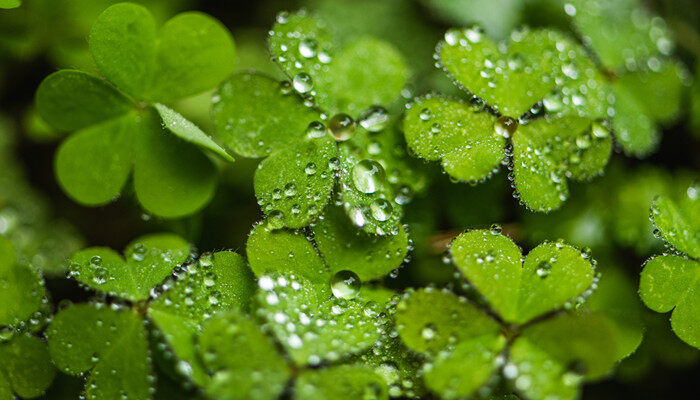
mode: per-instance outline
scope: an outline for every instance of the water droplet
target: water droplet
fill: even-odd
[[[352,173],[352,177],[355,188],[363,193],[370,194],[376,192],[385,180],[385,172],[383,167],[376,161],[370,159],[366,159],[357,163],[353,168]]]
[[[97,256],[94,256],[90,259],[90,263],[92,267],[98,267],[102,265],[102,259],[101,257],[96,255]]]
[[[316,164],[312,162],[309,162],[305,167],[305,172],[307,175],[308,176],[314,175],[316,173],[317,169]]]
[[[507,64],[509,69],[515,71],[522,69],[524,63],[524,59],[522,55],[518,53],[517,53],[510,55],[508,58]]]
[[[544,279],[545,278],[550,275],[552,266],[550,262],[548,261],[542,261],[538,266],[536,273],[539,277]]]
[[[103,267],[99,266],[98,266],[94,268],[93,280],[96,284],[101,285],[107,282],[107,280],[109,277],[109,273],[107,269]]]
[[[336,273],[331,280],[331,289],[333,294],[336,298],[347,299],[355,298],[359,293],[361,286],[361,282],[357,274],[348,270],[343,270]]]
[[[431,341],[435,338],[437,334],[437,330],[433,324],[426,324],[421,331],[421,337],[427,341]]]
[[[326,132],[326,127],[321,122],[317,121],[312,121],[308,126],[306,130],[307,137],[314,139],[321,138],[325,136]]]
[[[281,81],[279,85],[279,90],[282,95],[286,95],[290,94],[292,90],[292,86],[290,82],[288,81]]]
[[[298,49],[300,54],[305,58],[311,58],[315,56],[317,51],[317,43],[313,38],[308,38],[300,41]]]
[[[591,127],[591,131],[596,138],[601,139],[607,138],[610,134],[610,133],[609,129],[602,123],[597,121],[592,123]]]
[[[393,208],[390,202],[385,199],[378,198],[373,201],[370,205],[370,210],[373,218],[378,221],[382,222],[387,220],[391,215]]]
[[[282,211],[276,210],[272,210],[268,215],[268,223],[270,228],[274,230],[283,228],[284,226],[284,214]]]
[[[307,93],[312,90],[313,86],[313,80],[311,76],[306,73],[302,72],[295,75],[292,82],[294,88],[297,92],[302,93]]]
[[[328,126],[336,140],[337,141],[344,141],[349,139],[354,132],[356,127],[355,121],[348,115],[343,113],[340,113],[333,116],[328,122]]]
[[[432,112],[427,108],[423,108],[425,109],[422,109],[419,115],[419,118],[424,121],[426,121],[430,120],[432,116]]]
[[[359,122],[362,127],[371,132],[377,132],[383,130],[389,120],[389,115],[386,109],[380,106],[372,106],[365,111],[360,117]]]
[[[501,234],[502,230],[502,229],[501,225],[497,224],[492,224],[490,227],[490,231],[493,235],[497,235]]]
[[[501,116],[494,125],[494,131],[499,135],[505,138],[511,137],[516,131],[518,127],[518,122],[514,118],[507,116]]]

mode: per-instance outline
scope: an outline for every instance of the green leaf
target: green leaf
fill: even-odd
[[[103,11],[93,25],[89,38],[89,47],[98,68],[103,75],[121,89],[132,96],[142,99],[147,97],[150,86],[155,74],[155,64],[157,49],[156,41],[157,37],[156,23],[152,15],[145,7],[131,3],[120,3],[112,6]]]
[[[291,274],[309,281],[321,291],[328,295],[330,274],[327,268],[318,255],[312,243],[300,232],[273,228],[270,220],[256,225],[247,240],[246,251],[248,261],[253,272],[259,277],[269,273],[279,272],[285,274]]]
[[[4,360],[0,366],[0,399],[14,399],[13,392],[22,398],[33,398],[42,395],[51,384],[55,375],[55,369],[52,363],[45,343],[38,338],[28,335],[18,335],[8,342],[0,343],[0,359]]]
[[[130,300],[135,301],[147,299],[152,288],[159,284],[172,273],[173,269],[184,262],[189,255],[190,245],[180,237],[170,234],[152,234],[138,238],[127,246],[124,259],[112,249],[101,247],[94,247],[82,250],[75,254],[71,259],[71,275],[85,284],[97,290]]]
[[[213,98],[213,115],[217,135],[224,145],[236,153],[246,157],[263,157],[305,137],[307,128],[310,123],[320,118],[319,114],[311,108],[304,106],[299,98],[291,93],[291,88],[273,79],[258,73],[237,73],[224,82]]]
[[[598,287],[587,301],[587,308],[595,312],[600,313],[606,317],[614,331],[617,345],[616,360],[621,360],[629,356],[636,351],[643,339],[645,327],[641,317],[641,305],[634,286],[630,280],[619,267],[605,269],[602,273],[603,278],[597,283]]]
[[[593,282],[594,269],[589,255],[561,242],[552,243],[544,242],[531,251],[522,263],[519,249],[509,238],[486,230],[475,230],[461,234],[451,243],[450,250],[455,265],[486,299],[494,310],[506,321],[522,324],[536,317],[561,307],[574,298],[582,294]]]
[[[204,390],[213,398],[232,399],[274,400],[278,398],[284,389],[291,374],[285,360],[279,353],[273,342],[265,336],[259,327],[244,315],[237,312],[230,312],[217,315],[206,324],[198,342],[202,360],[212,375],[211,379]]]
[[[504,375],[509,379],[513,379],[517,392],[527,398],[542,399],[550,396],[565,400],[578,398],[578,388],[583,380],[600,378],[614,366],[617,352],[614,333],[607,320],[601,316],[593,314],[576,315],[562,314],[551,319],[529,326],[514,342],[510,348],[510,358],[504,369]]]
[[[148,315],[155,323],[179,360],[177,370],[200,385],[204,385],[208,377],[198,358],[195,348],[195,339],[202,329],[202,323],[215,313],[231,310],[245,310],[256,288],[253,275],[242,257],[233,252],[223,251],[202,258],[186,267],[187,275],[183,278],[167,284],[164,292],[148,305]]]
[[[256,296],[258,308],[256,313],[265,323],[268,330],[273,333],[288,355],[296,364],[316,366],[323,361],[334,362],[366,350],[378,340],[388,321],[378,316],[378,311],[375,306],[356,299],[349,299],[324,296],[320,296],[317,288],[305,279],[289,274],[261,276],[258,282],[260,289]],[[295,326],[290,331],[289,326]]]
[[[615,114],[612,119],[614,131],[617,141],[627,155],[631,155],[639,158],[643,158],[657,148],[661,138],[661,133],[645,110],[643,106],[627,86],[625,81],[620,81],[613,83],[612,88],[615,98]]]
[[[7,9],[11,9],[16,8],[21,6],[22,2],[21,0],[0,0],[0,8]]]
[[[504,115],[517,119],[554,89],[556,85],[552,75],[556,66],[554,41],[550,32],[546,30],[527,30],[511,34],[511,41],[506,45],[500,46],[493,42],[477,28],[461,30],[451,30],[446,33],[445,39],[438,44],[437,53],[444,69],[466,89],[500,111]]]
[[[304,9],[293,13],[283,12],[279,13],[270,33],[269,48],[275,62],[291,77],[295,76],[298,70],[310,74],[318,73],[316,66],[334,55],[330,52],[334,50],[335,44],[323,21],[313,15],[309,15]]]
[[[626,68],[632,69],[640,62],[660,53],[666,55],[670,54],[673,49],[673,43],[670,37],[670,33],[663,20],[653,17],[648,11],[643,8],[638,0],[622,0],[611,2],[600,0],[576,0],[570,2],[575,11],[572,18],[576,28],[584,38],[585,42],[591,47],[605,66],[614,70]]]
[[[697,184],[688,189],[688,198],[678,204],[669,198],[665,197],[658,197],[652,205],[651,212],[652,222],[659,231],[665,241],[672,245],[676,249],[689,255],[694,258],[700,258],[700,195],[697,194]],[[689,193],[693,193],[692,198]]]
[[[0,236],[0,289],[0,305],[0,325],[16,325],[28,319],[39,310],[44,301],[45,295],[41,277],[28,266],[19,264],[12,244],[5,236]]]
[[[433,12],[438,15],[441,21],[446,21],[452,25],[461,26],[467,26],[475,24],[481,25],[488,33],[497,37],[506,37],[516,27],[520,20],[523,4],[516,0],[421,0],[420,2]]]
[[[89,374],[85,386],[85,392],[88,399],[114,399],[124,397],[137,400],[146,400],[152,398],[149,391],[151,367],[149,361],[148,344],[142,318],[135,312],[130,310],[116,310],[103,305],[96,306],[84,304],[70,306],[58,312],[47,329],[47,336],[51,357],[58,368],[65,373],[73,375]]]
[[[162,104],[155,104],[155,107],[163,121],[165,127],[181,139],[194,144],[206,150],[208,150],[220,156],[225,160],[233,162],[234,158],[230,155],[197,126],[175,111]]]
[[[209,203],[216,189],[217,177],[216,165],[196,147],[168,133],[161,125],[158,117],[150,112],[142,117],[138,139],[140,146],[134,165],[134,186],[138,200],[145,209],[165,218],[176,218],[195,213]]]
[[[497,365],[497,357],[505,347],[506,341],[504,336],[486,335],[468,339],[457,344],[451,352],[440,352],[433,364],[432,368],[425,370],[424,377],[426,386],[432,391],[440,394],[443,399],[460,399],[472,395],[493,376]]]
[[[301,373],[295,383],[293,399],[300,400],[325,399],[325,400],[362,399],[384,400],[388,399],[387,387],[382,378],[371,369],[362,365],[341,365],[317,370],[308,370]]]
[[[36,93],[36,102],[37,110],[43,119],[54,128],[65,131],[72,131],[84,128],[122,116],[132,110],[134,105],[130,100],[105,81],[94,76],[80,71],[72,70],[61,70],[50,75],[42,81]]]
[[[499,326],[497,322],[482,312],[463,297],[459,297],[446,290],[438,290],[430,288],[418,290],[407,295],[397,307],[396,318],[397,329],[402,340],[409,348],[417,352],[436,354],[454,343],[464,343],[483,336],[499,336]]]
[[[59,146],[55,160],[55,171],[58,182],[63,190],[72,198],[79,203],[92,206],[107,204],[119,195],[129,176],[134,160],[133,150],[130,135],[140,128],[138,116],[130,113],[122,117],[109,120],[105,122],[90,126],[73,134]]]
[[[636,100],[649,118],[655,122],[668,123],[676,119],[683,108],[681,102],[687,73],[679,62],[664,60],[648,61],[655,69],[644,68],[640,70],[623,74],[614,84],[623,89]]]
[[[345,270],[350,270],[357,274],[362,281],[366,281],[383,277],[401,265],[408,251],[408,239],[402,226],[398,234],[389,236],[378,236],[369,234],[353,225],[347,218],[342,209],[336,207],[332,207],[325,213],[324,218],[315,223],[313,227],[315,241],[332,274]]]
[[[274,153],[259,164],[254,176],[254,186],[258,203],[266,214],[290,228],[300,228],[307,225],[314,219],[321,215],[330,197],[335,178],[335,170],[332,165],[337,164],[338,150],[334,140],[329,134],[319,138],[312,138],[300,141]]]
[[[235,52],[233,40],[224,26],[214,19],[201,13],[190,12],[177,15],[156,32],[155,21],[149,11],[141,6],[129,3],[121,3],[110,7],[99,16],[90,34],[90,48],[98,68],[111,81],[134,97],[164,102],[186,97],[202,92],[217,85],[232,71],[235,61]]]
[[[678,337],[687,343],[700,349],[700,313],[700,291],[697,286],[700,281],[700,262],[673,255],[665,255],[653,257],[645,263],[641,276],[639,293],[646,306],[657,312],[668,312],[672,310],[671,323],[673,329]]]
[[[422,158],[434,161],[441,160],[444,169],[451,177],[465,181],[479,181],[490,177],[504,158],[504,150],[506,139],[495,130],[496,118],[485,112],[481,112],[479,108],[461,102],[440,97],[427,97],[416,99],[411,105],[405,116],[404,129],[406,140],[412,151]]]
[[[387,42],[368,37],[364,37],[356,40],[341,50],[338,55],[334,55],[328,66],[328,70],[320,72],[315,82],[317,103],[323,110],[333,114],[341,111],[357,118],[366,108],[375,105],[386,105],[390,104],[399,97],[409,75],[409,69],[399,51]],[[360,64],[364,68],[356,68]]]
[[[513,138],[513,172],[519,198],[526,206],[536,211],[548,212],[558,208],[567,198],[569,194],[566,182],[566,176],[581,180],[600,174],[607,163],[610,156],[612,144],[609,131],[601,124],[582,117],[565,116],[552,119],[540,119],[526,125],[519,127]]]

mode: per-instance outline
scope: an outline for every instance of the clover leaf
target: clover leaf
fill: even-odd
[[[477,28],[462,30],[449,30],[437,49],[440,64],[459,85],[474,96],[468,103],[439,96],[428,96],[414,100],[405,116],[404,129],[407,143],[417,155],[428,160],[441,161],[444,169],[453,178],[474,183],[488,179],[512,153],[513,178],[519,199],[530,209],[547,212],[556,209],[567,199],[566,178],[587,179],[601,173],[608,160],[612,143],[609,132],[600,120],[607,116],[609,96],[601,76],[583,50],[570,39],[554,31],[541,30],[513,32],[509,45],[493,43]]]
[[[57,130],[77,131],[61,144],[56,156],[56,173],[60,185],[74,200],[89,206],[106,204],[119,195],[133,169],[136,196],[146,210],[163,217],[180,217],[197,211],[209,202],[216,187],[216,167],[203,151],[214,153],[229,161],[233,160],[223,149],[189,121],[162,104],[199,93],[215,86],[226,77],[233,68],[235,53],[232,39],[224,27],[214,19],[199,13],[183,13],[173,18],[158,30],[153,17],[147,9],[131,3],[120,3],[110,7],[99,16],[90,33],[90,50],[99,70],[107,80],[76,70],[61,70],[47,77],[37,89],[36,102],[38,113]]]
[[[462,234],[455,239],[450,246],[450,254],[455,265],[464,276],[484,297],[495,311],[506,321],[522,324],[534,318],[561,307],[581,294],[594,282],[594,268],[590,255],[562,242],[545,242],[533,249],[524,259],[518,246],[508,237],[488,230],[474,230]]]
[[[615,98],[612,117],[612,125],[619,143],[626,154],[642,157],[646,156],[658,146],[661,134],[659,126],[671,122],[676,118],[682,99],[682,87],[687,85],[688,74],[681,65],[669,58],[674,46],[669,29],[663,19],[653,15],[636,0],[623,0],[614,2],[577,0],[568,3],[565,9],[577,31],[581,34],[583,42],[592,49],[601,64],[600,68],[604,71]]]
[[[87,399],[111,399],[125,397],[141,400],[151,399],[149,375],[151,371],[147,338],[142,319],[135,311],[126,309],[116,310],[109,307],[84,304],[70,306],[58,312],[49,325],[46,332],[51,357],[57,367],[66,374],[79,375],[89,372],[86,384],[85,394]]]
[[[264,212],[289,228],[299,228],[307,225],[321,215],[330,197],[336,175],[340,178],[339,190],[348,215],[355,224],[369,232],[382,235],[399,233],[400,207],[391,206],[400,193],[385,181],[384,167],[407,167],[401,155],[388,151],[372,154],[367,150],[370,140],[353,138],[369,135],[378,138],[371,141],[376,151],[376,142],[393,142],[394,132],[390,132],[391,118],[385,108],[399,97],[409,73],[400,54],[390,45],[374,38],[361,38],[340,46],[326,27],[324,21],[304,10],[294,13],[280,12],[270,34],[270,52],[290,81],[279,82],[257,73],[236,74],[223,84],[213,99],[213,113],[218,137],[230,150],[247,157],[268,157],[260,164],[255,176],[256,197]],[[354,173],[369,184],[358,188],[353,182],[354,165],[373,163],[369,171]],[[369,208],[374,200],[383,205],[384,212],[376,218]],[[396,185],[405,185],[405,181],[396,179]],[[292,161],[296,168],[285,168]]]
[[[5,9],[11,9],[16,8],[21,6],[22,2],[21,0],[0,0],[0,8]]]
[[[386,384],[381,377],[368,367],[360,365],[342,365],[319,370],[306,370],[296,380],[294,389],[295,393],[294,398],[300,400],[320,399],[339,400],[350,398],[364,398],[380,400],[388,399]]]
[[[645,264],[641,275],[639,293],[646,306],[657,312],[668,312],[672,310],[671,325],[678,338],[697,348],[700,348],[700,333],[698,329],[700,318],[697,312],[700,295],[698,288],[698,280],[700,276],[700,243],[698,239],[700,230],[700,204],[697,185],[688,187],[686,198],[677,203],[667,197],[660,197],[652,203],[651,214],[652,220],[662,238],[679,253],[651,257]]]
[[[0,289],[0,301],[3,305],[0,309],[0,325],[17,325],[28,319],[40,309],[45,300],[45,293],[41,277],[33,270],[29,266],[18,263],[13,245],[6,237],[0,235]]]
[[[167,234],[154,234],[139,238],[127,246],[124,258],[110,248],[98,247],[87,248],[76,253],[71,259],[70,268],[70,274],[81,282],[95,289],[132,301],[144,300],[148,299],[152,288],[164,281],[166,277],[170,276],[174,268],[186,260],[190,252],[190,245],[178,236]]]
[[[33,398],[41,396],[51,384],[55,375],[55,370],[53,366],[45,343],[38,338],[27,334],[23,334],[13,337],[9,342],[0,342],[0,358],[4,361],[0,365],[0,399],[15,399],[13,393],[22,398]]]

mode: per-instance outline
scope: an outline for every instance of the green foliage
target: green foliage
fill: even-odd
[[[38,338],[28,335],[19,335],[6,342],[0,343],[0,356],[4,362],[0,366],[0,399],[15,399],[13,393],[24,398],[33,398],[41,396],[51,384],[55,375],[55,370],[52,364],[45,343]]]
[[[28,319],[33,314],[39,310],[44,300],[45,296],[41,277],[29,267],[18,263],[14,249],[10,241],[4,237],[0,235],[0,288],[0,303],[4,304],[0,312],[0,325],[16,325]]]
[[[664,197],[657,198],[651,206],[651,217],[658,233],[677,253],[652,257],[644,265],[640,281],[640,295],[645,304],[654,311],[666,313],[672,310],[671,325],[679,338],[696,348],[700,348],[700,340],[698,304],[700,300],[697,284],[700,273],[700,245],[698,241],[700,206],[698,199],[698,188],[696,184],[687,188],[687,196],[678,203]]]
[[[210,17],[196,13],[183,13],[170,20],[159,31],[150,12],[141,6],[129,3],[121,3],[108,8],[94,24],[90,36],[90,49],[98,69],[108,81],[80,71],[63,70],[50,75],[37,89],[36,100],[38,112],[54,128],[65,131],[77,131],[61,144],[56,157],[56,175],[63,189],[78,202],[93,206],[106,204],[118,196],[133,168],[136,194],[144,209],[164,217],[178,217],[196,212],[210,201],[216,186],[216,167],[201,150],[211,151],[230,161],[231,157],[205,134],[187,120],[160,104],[196,94],[217,85],[233,68],[235,57],[233,41],[224,27]]]
[[[7,9],[17,8],[18,7],[22,5],[21,0],[1,0],[0,3],[0,8]]]

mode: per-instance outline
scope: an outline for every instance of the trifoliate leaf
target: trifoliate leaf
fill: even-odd
[[[405,230],[401,226],[398,234],[389,236],[378,236],[369,234],[353,225],[347,218],[342,209],[335,207],[330,207],[322,219],[315,223],[313,227],[315,241],[332,274],[345,270],[353,271],[363,281],[381,278],[401,265],[408,250],[408,241]]]
[[[666,197],[660,197],[656,199],[652,205],[651,212],[652,221],[662,236],[664,240],[678,250],[687,254],[694,258],[700,258],[700,191],[697,184],[688,189],[688,197],[678,204],[672,200]]]
[[[614,336],[614,332],[605,318],[594,314],[586,314],[576,315],[562,314],[551,319],[528,326],[510,347],[509,362],[503,367],[503,373],[506,378],[512,380],[516,391],[528,399],[543,399],[553,395],[562,400],[578,398],[578,388],[584,379],[594,379],[603,376],[615,365],[617,351]]]
[[[214,163],[196,147],[166,132],[155,114],[150,112],[142,116],[139,135],[141,147],[135,161],[133,181],[137,197],[143,207],[162,217],[171,218],[181,217],[198,211],[210,201],[216,189],[217,173]]]
[[[415,100],[406,114],[404,122],[404,130],[407,143],[417,155],[428,160],[442,160],[443,168],[450,176],[463,181],[477,181],[490,177],[503,159],[506,138],[496,129],[496,118],[485,112],[480,108],[457,101],[439,97],[427,97]]]
[[[500,46],[493,42],[477,27],[463,30],[450,30],[445,35],[445,39],[438,44],[437,51],[441,63],[444,69],[466,89],[500,111],[504,115],[517,119],[554,89],[556,85],[553,75],[555,63],[554,40],[550,32],[545,30],[521,31],[511,34],[511,40],[507,46]]]
[[[388,43],[374,38],[366,37],[357,40],[345,47],[337,54],[333,56],[326,72],[318,75],[315,84],[317,94],[316,100],[320,108],[330,113],[344,112],[352,116],[357,117],[370,106],[377,105],[388,105],[398,98],[408,78],[409,70],[398,50]],[[364,68],[356,68],[360,64]]]
[[[614,70],[625,68],[631,69],[636,67],[638,61],[644,60],[660,53],[666,55],[670,54],[673,49],[673,45],[668,28],[662,19],[653,17],[648,11],[644,9],[638,0],[622,0],[611,2],[600,0],[576,0],[569,2],[570,6],[566,11],[572,17],[574,25],[582,35],[586,43],[591,47],[605,66]]]
[[[290,86],[258,73],[237,73],[223,83],[213,99],[213,114],[218,138],[232,151],[245,157],[263,157],[305,137],[309,124],[319,119],[318,113],[309,107],[304,106],[298,96],[294,95]]]
[[[385,169],[379,162],[371,158],[361,159],[359,154],[355,152],[351,144],[342,144],[339,149],[340,198],[344,209],[353,224],[369,233],[379,235],[395,235],[399,233],[401,217],[403,213],[393,189],[388,182]]]
[[[104,80],[83,72],[74,70],[61,70],[50,75],[41,83],[36,93],[36,106],[42,118],[54,128],[64,131],[71,131],[85,128],[126,114],[133,109],[134,105],[129,99]]]
[[[204,149],[211,151],[228,161],[235,161],[232,157],[198,127],[175,111],[162,104],[155,104],[155,107],[163,121],[166,128],[182,139],[197,145]]]
[[[638,102],[646,115],[654,121],[660,123],[665,123],[673,121],[682,109],[682,100],[684,77],[686,73],[680,63],[668,61],[660,61],[656,58],[648,61],[648,67],[632,72],[628,72],[620,76],[614,85],[618,87],[618,91],[624,90]]]
[[[331,298],[320,296],[316,287],[308,281],[297,276],[286,275],[266,275],[259,278],[258,285],[261,289],[256,296],[258,308],[256,314],[262,319],[292,360],[299,365],[317,365],[323,361],[336,361],[361,352],[367,349],[378,339],[387,321],[377,317],[375,306],[353,298],[356,292],[351,290],[335,293]]]
[[[136,114],[130,113],[121,117],[105,121],[85,128],[73,134],[60,145],[57,152],[55,162],[55,171],[58,182],[64,191],[77,202],[87,205],[94,206],[106,204],[119,195],[130,174],[134,162],[133,145],[130,135],[135,131],[139,130],[139,118]]]
[[[235,54],[233,41],[228,32],[219,22],[208,16],[198,13],[184,13],[172,18],[157,32],[154,19],[148,10],[141,6],[130,3],[121,3],[110,7],[102,13],[93,26],[90,36],[90,49],[100,71],[111,81],[128,93],[137,98],[161,101],[170,101],[196,94],[214,86],[224,79],[233,69]]]
[[[0,235],[0,305],[0,325],[16,325],[30,318],[30,316],[41,308],[45,295],[41,277],[27,265],[19,264],[12,243],[6,238]]]
[[[616,266],[615,268],[606,268],[602,273],[603,278],[597,283],[597,289],[587,301],[587,308],[606,317],[610,323],[610,327],[614,330],[617,347],[616,360],[621,360],[627,357],[637,350],[642,341],[645,327],[641,317],[641,304],[631,280]]]
[[[329,200],[333,186],[336,172],[334,167],[337,163],[338,149],[332,137],[327,134],[319,138],[310,138],[296,143],[274,153],[259,164],[254,177],[254,186],[259,205],[268,216],[290,228],[300,228],[307,225],[321,214]]]
[[[275,345],[254,322],[239,312],[228,312],[216,316],[206,324],[198,342],[202,361],[212,376],[205,388],[206,393],[217,399],[242,400],[246,399],[261,400],[273,400],[278,398],[284,389],[291,374],[285,360],[279,353]]]
[[[200,385],[204,385],[207,379],[206,372],[201,365],[194,346],[196,337],[201,331],[201,324],[212,315],[218,312],[234,309],[245,311],[256,287],[253,275],[242,257],[232,252],[222,251],[204,257],[186,267],[187,274],[181,279],[166,284],[165,292],[149,304],[148,315],[155,323],[179,360],[177,370]]]
[[[672,255],[656,256],[647,261],[642,272],[640,282],[640,295],[645,304],[654,311],[667,313],[673,309],[673,313],[671,317],[671,324],[677,336],[687,343],[700,349],[700,313],[700,291],[697,286],[700,281],[700,263],[694,260]]]
[[[330,273],[317,253],[312,243],[300,232],[273,228],[274,219],[257,225],[251,233],[247,241],[246,250],[248,261],[253,272],[259,277],[269,273],[291,274],[309,281],[322,292],[328,293],[330,278]]]
[[[47,329],[47,336],[51,357],[58,368],[65,373],[72,375],[79,375],[89,373],[85,387],[86,398],[93,400],[112,399],[125,397],[137,400],[147,400],[151,398],[149,376],[151,369],[149,358],[148,344],[142,318],[133,310],[115,310],[103,305],[99,306],[80,304],[70,306],[57,313]]]
[[[497,322],[461,297],[459,297],[448,291],[441,291],[434,289],[420,289],[408,295],[397,307],[396,318],[397,328],[403,342],[414,351],[422,353],[437,353],[445,349],[451,344],[460,343],[484,336],[491,336],[495,337],[499,335],[499,326]]]
[[[603,125],[583,117],[565,116],[550,120],[540,119],[519,128],[513,138],[513,171],[518,194],[522,202],[533,210],[548,212],[561,206],[568,196],[567,177],[578,179],[586,179],[601,173],[608,161],[611,151],[612,143],[608,129]]]
[[[42,395],[51,384],[55,375],[55,369],[51,362],[46,344],[38,338],[28,335],[19,335],[7,342],[0,342],[0,357],[3,361],[0,365],[0,399],[14,399],[13,393],[22,398],[33,398]]]
[[[71,259],[70,267],[72,276],[94,289],[114,295],[124,299],[135,301],[147,299],[152,288],[159,284],[172,273],[173,269],[184,262],[190,253],[190,245],[180,237],[170,234],[152,234],[137,239],[128,245],[124,253],[124,258],[111,249],[102,247],[95,247],[82,250],[75,254]]]
[[[538,316],[561,307],[566,303],[584,292],[593,282],[594,269],[589,255],[561,242],[553,243],[545,242],[531,251],[521,264],[521,257],[519,249],[509,238],[486,230],[475,230],[461,234],[451,243],[450,250],[455,265],[486,299],[494,310],[506,321],[522,324]]]
[[[478,389],[484,385],[494,373],[497,365],[497,358],[505,346],[507,340],[502,336],[489,334],[460,341],[451,352],[439,352],[431,367],[424,372],[425,385],[432,391],[439,394],[445,399],[460,399],[471,395]]]
[[[340,365],[323,369],[305,371],[300,374],[295,383],[293,399],[299,400],[326,399],[324,400],[363,399],[384,400],[388,399],[387,386],[383,379],[371,369],[362,365]]]

